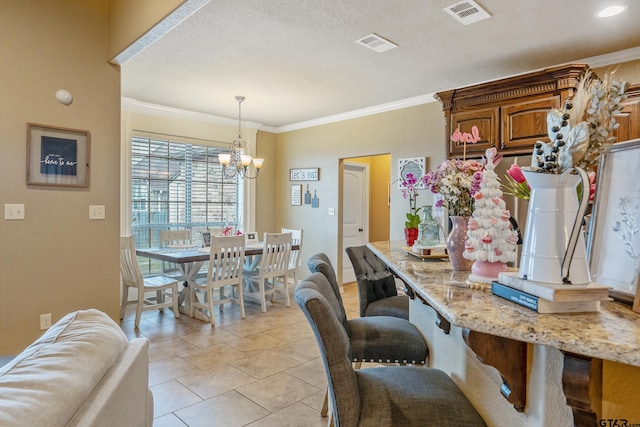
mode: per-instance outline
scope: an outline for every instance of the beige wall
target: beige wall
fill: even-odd
[[[119,224],[120,84],[119,69],[108,64],[108,0],[50,2],[25,0],[17,2],[4,1],[0,15],[0,56],[4,59],[0,74],[0,149],[2,160],[0,171],[0,208],[6,203],[25,204],[26,219],[21,221],[0,220],[0,354],[11,354],[19,351],[42,333],[39,329],[39,314],[51,313],[54,322],[70,311],[93,307],[104,311],[117,320],[119,315],[119,276],[118,233]],[[26,186],[26,122],[87,130],[91,133],[91,180],[89,189],[78,189]],[[106,220],[88,221],[89,205],[106,205]],[[75,99],[69,107],[56,102],[54,94],[60,87],[71,91]]]
[[[109,59],[113,58],[161,21],[166,16],[183,3],[185,0],[109,0],[109,22],[110,26],[108,50],[107,54]]]
[[[390,171],[391,180],[397,179],[397,162],[399,158],[418,157],[428,157],[431,164],[437,164],[445,158],[444,133],[444,124],[440,103],[435,102],[427,104],[350,120],[289,132],[277,135],[277,153],[278,164],[275,193],[278,227],[286,225],[292,228],[303,228],[305,233],[302,259],[306,260],[311,255],[318,252],[325,252],[340,271],[342,263],[342,249],[340,245],[341,203],[338,191],[340,175],[339,164],[341,159],[371,156],[390,153]],[[291,206],[288,200],[290,184],[288,174],[290,168],[320,167],[320,180],[310,186],[317,191],[320,202],[319,210],[301,206]],[[400,190],[392,187],[389,234],[391,239],[403,239],[404,214],[408,207],[408,202],[402,198]],[[426,191],[420,191],[418,206],[433,201]],[[336,216],[327,215],[330,207],[336,209]]]

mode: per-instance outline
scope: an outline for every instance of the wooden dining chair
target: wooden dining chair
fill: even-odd
[[[240,306],[241,318],[245,318],[245,312],[243,290],[243,270],[245,258],[245,238],[244,235],[211,237],[210,256],[207,276],[204,281],[196,280],[189,287],[191,305],[190,312],[190,317],[194,317],[196,308],[207,310],[211,325],[215,326],[214,306],[218,305],[221,313],[225,303],[234,303]],[[216,289],[219,293],[219,298],[215,298]],[[230,288],[228,294],[224,293],[226,288]],[[202,303],[198,297],[199,293],[202,297]]]
[[[136,309],[135,326],[138,329],[142,312],[147,310],[160,309],[161,312],[166,306],[172,309],[176,318],[179,318],[178,295],[178,281],[164,275],[159,275],[143,277],[138,263],[136,254],[134,236],[122,236],[120,239],[120,268],[122,283],[122,296],[120,318],[123,319],[128,298],[128,292],[129,288],[135,288],[138,292],[138,297]],[[145,297],[145,293],[154,291],[156,295],[155,301]],[[171,301],[167,302],[164,296],[171,296]]]
[[[264,246],[259,265],[253,270],[245,270],[244,273],[248,279],[246,281],[252,289],[246,293],[260,298],[261,308],[261,312],[266,312],[266,295],[270,296],[271,302],[275,302],[276,295],[279,287],[283,288],[286,306],[290,307],[290,299],[287,275],[292,242],[291,233],[264,233]]]
[[[159,230],[159,241],[161,247],[184,246],[191,244],[192,240],[192,233],[190,229],[180,229],[176,230]],[[162,261],[162,273],[167,276],[178,280],[183,276],[177,264],[170,262]]]
[[[192,233],[190,229],[181,229],[177,230],[159,230],[159,236],[160,244],[162,247],[174,245],[188,245],[192,243]]]
[[[282,228],[281,231],[283,233],[291,233],[292,237],[292,246],[298,245],[298,249],[292,249],[289,260],[289,264],[287,274],[288,278],[290,277],[293,279],[294,287],[298,285],[298,270],[301,265],[301,255],[303,235],[303,229],[296,229]]]

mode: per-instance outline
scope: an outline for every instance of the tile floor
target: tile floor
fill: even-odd
[[[328,418],[321,417],[320,412],[326,388],[326,379],[319,351],[312,331],[303,313],[292,299],[289,309],[281,298],[264,313],[260,313],[260,305],[249,302],[245,303],[246,317],[242,320],[237,305],[226,304],[222,313],[215,309],[216,325],[213,329],[209,323],[182,315],[176,320],[169,309],[162,313],[156,310],[143,312],[139,330],[134,329],[135,305],[130,303],[120,327],[130,337],[142,336],[150,339],[150,385],[154,398],[154,427],[249,426],[253,427],[282,426],[326,427]],[[344,286],[343,301],[349,318],[358,317],[358,297],[355,282]]]

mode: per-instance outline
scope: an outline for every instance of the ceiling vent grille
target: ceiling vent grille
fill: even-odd
[[[373,33],[360,39],[355,41],[355,42],[373,50],[380,53],[384,52],[397,47],[398,45],[378,35]]]
[[[486,11],[473,0],[467,0],[448,6],[443,9],[464,25],[468,25],[485,19],[490,17],[489,13]]]

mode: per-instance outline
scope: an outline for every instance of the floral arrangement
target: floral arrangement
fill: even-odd
[[[436,207],[444,207],[448,209],[449,215],[456,216],[470,217],[474,209],[474,195],[480,188],[480,184],[484,167],[483,163],[473,160],[466,160],[453,159],[446,160],[433,170],[424,175],[422,179],[425,187],[433,193],[439,193],[443,196],[443,200],[440,200],[436,203]]]
[[[234,234],[233,229],[233,227],[229,226],[227,226],[222,230],[223,236],[227,236],[240,235],[242,234],[242,232],[239,228]]]
[[[522,171],[519,165],[513,163],[505,175],[506,183],[502,184],[506,193],[525,200],[529,200],[530,196],[530,188]]]
[[[418,228],[421,221],[419,214],[420,208],[416,208],[417,194],[418,189],[417,186],[418,182],[416,177],[411,173],[407,173],[405,178],[400,178],[402,189],[402,197],[409,200],[409,211],[406,215],[405,228]]]
[[[577,85],[574,95],[566,100],[562,109],[551,109],[547,116],[548,135],[551,142],[536,141],[534,147],[531,167],[536,171],[552,173],[561,173],[573,166],[581,167],[586,170],[594,169],[599,161],[601,154],[617,139],[611,133],[619,126],[614,116],[622,110],[622,103],[627,97],[628,82],[620,82],[613,80],[613,73],[607,73],[603,81],[594,78],[588,70]]]

